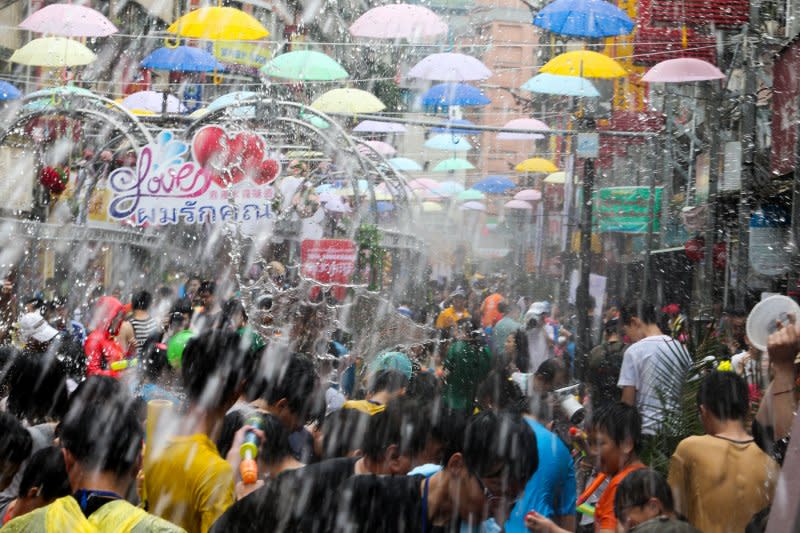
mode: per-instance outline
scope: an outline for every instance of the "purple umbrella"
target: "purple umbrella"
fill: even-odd
[[[354,132],[365,133],[406,133],[406,127],[398,123],[369,120],[364,120],[357,125],[353,130]]]
[[[529,201],[536,201],[541,200],[542,196],[541,192],[537,190],[533,189],[526,189],[519,192],[514,195],[514,200]]]
[[[724,79],[725,75],[715,66],[703,60],[692,58],[677,58],[660,62],[654,66],[642,77],[642,81],[653,83],[682,83],[704,81],[708,81],[718,79]]]
[[[548,131],[549,127],[542,121],[532,118],[521,118],[514,119],[506,123],[503,127],[508,129],[527,130],[523,132],[500,132],[497,136],[497,140],[534,140],[544,138],[544,135],[536,133],[530,133],[529,130]]]
[[[358,37],[382,39],[405,39],[409,41],[443,34],[448,31],[448,25],[435,13],[424,6],[399,3],[385,5],[373,8],[361,15],[349,28],[351,35]]]
[[[160,92],[152,91],[139,91],[128,96],[122,101],[121,105],[131,111],[145,111],[155,113],[161,113],[163,104],[164,94]],[[186,111],[185,107],[181,103],[179,99],[173,95],[167,94],[167,107],[166,111],[169,113],[182,113]]]
[[[411,68],[407,75],[410,78],[416,78],[439,81],[454,82],[483,80],[492,76],[492,72],[478,59],[464,54],[456,53],[436,53],[426,57]]]
[[[532,210],[532,206],[526,201],[515,199],[509,201],[504,204],[504,208],[509,209]]]
[[[357,149],[360,153],[365,154],[369,153],[369,147],[373,150],[382,155],[391,157],[396,153],[396,149],[388,143],[381,141],[364,141],[364,145],[368,146],[359,145]]]

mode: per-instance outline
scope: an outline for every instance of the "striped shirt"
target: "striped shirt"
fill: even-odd
[[[137,356],[140,356],[147,338],[158,330],[158,325],[152,317],[148,316],[147,318],[141,319],[131,318],[129,321],[133,328],[137,346]]]

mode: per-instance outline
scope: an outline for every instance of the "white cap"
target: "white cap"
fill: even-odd
[[[538,318],[545,314],[549,312],[546,302],[535,302],[531,304],[531,305],[525,315],[525,320],[526,322],[532,318]]]
[[[49,342],[58,334],[58,330],[49,325],[41,314],[37,312],[33,312],[22,315],[19,321],[21,339],[26,343],[32,338],[37,341],[42,342]]]

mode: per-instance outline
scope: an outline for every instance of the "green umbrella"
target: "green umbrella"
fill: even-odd
[[[434,172],[440,172],[464,170],[471,170],[475,168],[470,162],[465,159],[459,158],[451,158],[438,162],[433,169]]]
[[[299,115],[301,119],[311,124],[319,129],[326,129],[330,127],[330,124],[319,116],[313,114],[301,112]]]
[[[260,69],[265,76],[303,81],[327,81],[347,78],[348,74],[342,66],[333,59],[323,53],[309,50],[287,52],[275,57]]]
[[[456,196],[457,200],[462,201],[473,201],[485,199],[485,195],[481,192],[477,190],[473,189],[467,189]]]

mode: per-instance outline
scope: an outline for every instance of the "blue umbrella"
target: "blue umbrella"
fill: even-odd
[[[516,187],[515,183],[506,176],[496,175],[490,175],[476,183],[471,188],[487,194],[501,194]]]
[[[584,97],[597,97],[601,95],[589,80],[579,77],[557,75],[546,73],[541,73],[531,78],[523,84],[520,88],[535,93],[565,96]]]
[[[203,50],[198,48],[181,45],[174,48],[163,47],[155,50],[148,55],[140,64],[143,68],[176,72],[211,72],[217,70],[223,70],[224,66],[211,54]]]
[[[473,128],[469,128],[469,126],[474,126],[474,123],[466,119],[450,119],[442,126],[437,126],[430,129],[431,133],[450,133],[456,135],[474,135],[479,134],[482,132]]]
[[[539,11],[533,18],[533,24],[550,32],[562,35],[587,38],[599,38],[626,35],[633,31],[634,23],[626,13],[614,5],[604,0],[555,0]]]
[[[469,106],[483,106],[488,105],[491,101],[478,89],[472,86],[461,83],[444,83],[432,86],[422,97],[422,104],[427,107]]]
[[[472,145],[465,139],[458,136],[446,134],[438,134],[425,141],[424,146],[430,149],[457,152],[466,152],[472,149]]]
[[[389,165],[393,168],[397,170],[404,171],[421,171],[422,169],[421,165],[417,162],[412,159],[403,157],[397,157],[388,160]]]
[[[0,101],[4,101],[17,99],[21,97],[21,93],[16,87],[9,83],[4,81],[0,80]]]
[[[387,201],[377,201],[376,204],[377,212],[379,213],[383,213],[388,212],[394,210],[394,206],[391,202]]]

